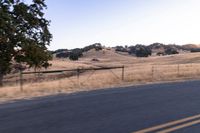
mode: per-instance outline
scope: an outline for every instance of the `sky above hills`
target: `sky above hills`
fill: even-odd
[[[46,11],[46,16],[51,22],[50,30],[53,35],[53,40],[49,49],[53,50],[61,48],[70,48],[84,47],[84,46],[99,42],[107,46],[125,45],[146,44],[150,44],[155,42],[159,42],[167,44],[171,43],[182,44],[193,43],[200,44],[200,0],[45,0],[48,7]]]

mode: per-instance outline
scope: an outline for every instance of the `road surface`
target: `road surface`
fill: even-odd
[[[157,132],[164,133],[169,132],[186,133],[190,132],[195,133],[200,133],[200,81],[186,81],[188,82],[169,83],[146,85],[131,87],[117,88],[78,93],[69,95],[63,95],[53,96],[31,100],[21,101],[10,103],[0,105],[0,133],[133,133],[138,131],[138,133],[153,132]]]

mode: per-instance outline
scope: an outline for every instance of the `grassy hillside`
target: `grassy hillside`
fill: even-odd
[[[71,61],[68,59],[59,59],[55,58],[52,62],[51,60],[52,66],[48,70],[66,69],[83,68],[97,67],[110,66],[125,66],[125,78],[123,82],[121,79],[122,73],[121,69],[112,70],[92,71],[86,71],[80,74],[79,79],[77,79],[76,73],[60,73],[53,75],[55,77],[51,79],[52,75],[39,75],[32,75],[24,76],[25,80],[30,78],[30,81],[24,83],[24,91],[20,92],[19,86],[19,82],[16,82],[19,77],[15,77],[11,78],[13,75],[8,75],[6,80],[12,80],[13,84],[6,86],[0,90],[0,101],[4,101],[10,99],[17,99],[35,97],[39,96],[50,95],[60,93],[71,93],[79,91],[86,91],[108,87],[142,84],[157,82],[174,81],[179,80],[196,79],[200,79],[200,53],[186,53],[174,55],[158,56],[152,56],[145,58],[138,58],[127,54],[123,54],[112,49],[104,49],[100,51],[91,50],[84,52],[82,57],[77,61]],[[42,78],[41,80],[37,80],[37,78]],[[93,59],[98,59],[94,61]]]

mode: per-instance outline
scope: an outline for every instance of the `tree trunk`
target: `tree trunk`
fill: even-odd
[[[0,87],[3,87],[3,74],[0,73]]]

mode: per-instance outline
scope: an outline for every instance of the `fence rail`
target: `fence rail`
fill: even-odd
[[[102,67],[81,68],[71,69],[56,70],[44,71],[34,71],[30,72],[22,71],[18,74],[7,75],[5,79],[4,78],[4,83],[8,86],[12,86],[17,88],[17,90],[19,85],[21,91],[23,91],[23,86],[27,86],[31,88],[43,87],[44,88],[50,88],[53,86],[49,86],[45,87],[40,85],[44,84],[47,85],[49,81],[55,84],[55,85],[59,85],[59,88],[66,88],[71,87],[73,88],[78,87],[79,89],[83,87],[94,87],[98,86],[103,87],[108,84],[110,85],[124,83],[124,81],[133,83],[144,82],[177,80],[178,79],[191,79],[196,78],[200,79],[200,63],[194,63],[192,64],[173,64],[155,65],[149,64],[140,66],[138,65],[132,66],[134,65],[123,67],[125,66]]]
[[[114,67],[108,67],[92,68],[85,68],[69,69],[58,70],[44,71],[38,71],[26,72],[20,71],[20,90],[23,91],[23,75],[36,74],[41,74],[56,73],[71,72],[76,72],[77,74],[77,80],[79,83],[79,76],[82,71],[92,71],[90,70],[94,71],[105,70],[122,69],[121,80],[124,80],[124,68],[126,67],[122,66],[116,66]]]
[[[93,68],[84,68],[70,69],[57,70],[45,71],[41,71],[27,72],[22,72],[22,74],[33,74],[48,73],[57,73],[62,72],[77,71],[81,71],[82,69],[82,71],[97,70],[106,70],[115,69],[124,68],[124,66],[119,66],[115,67],[107,67]]]

